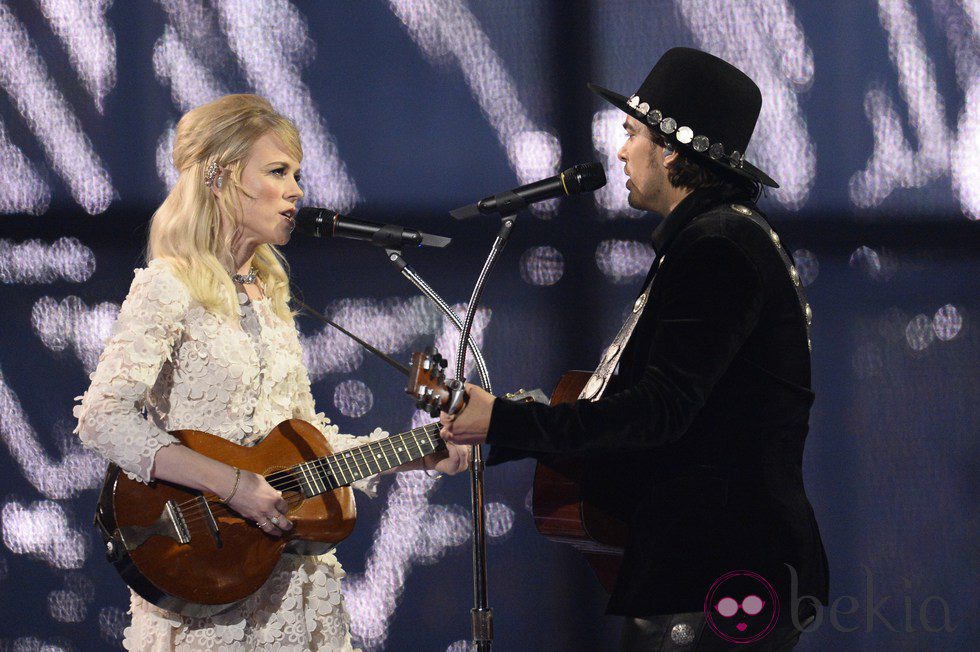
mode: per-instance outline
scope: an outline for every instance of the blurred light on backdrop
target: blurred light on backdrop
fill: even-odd
[[[26,30],[5,4],[0,4],[0,86],[11,99],[41,145],[47,159],[68,187],[74,200],[90,214],[97,214],[105,211],[116,194],[107,170],[81,125],[73,109],[48,73],[45,65]],[[49,201],[50,189],[31,169],[26,179],[9,179],[0,187],[7,205],[12,197],[29,203],[11,205],[9,212],[44,213]],[[9,152],[5,135],[0,134],[0,155]],[[114,45],[104,44],[102,52],[114,54]],[[25,191],[18,192],[17,186],[27,184]],[[14,160],[15,166],[24,169],[19,160]]]
[[[933,319],[933,328],[937,337],[943,341],[948,341],[953,339],[961,330],[963,326],[963,318],[956,306],[948,304],[937,310]]]
[[[15,554],[26,554],[43,560],[53,567],[61,569],[74,569],[81,568],[87,556],[86,540],[82,533],[69,526],[67,516],[63,508],[56,502],[45,500],[35,502],[28,506],[15,499],[4,504],[1,512],[4,544]]]
[[[935,337],[932,320],[927,316],[923,314],[918,314],[909,322],[906,328],[906,339],[909,347],[915,351],[923,351],[931,344]]]
[[[646,274],[655,258],[654,250],[649,243],[630,240],[617,240],[603,240],[597,246],[595,256],[597,265],[601,272],[610,280],[615,283],[624,283]]]
[[[550,286],[555,284],[561,279],[564,272],[564,261],[560,252],[552,246],[539,246],[527,249],[520,258],[519,268],[522,279],[528,284],[536,286]]]
[[[807,249],[796,249],[792,254],[795,266],[798,272],[801,282],[805,286],[809,286],[813,284],[819,274],[819,263],[815,254]]]
[[[333,398],[335,406],[341,414],[354,418],[362,417],[370,411],[373,406],[374,400],[373,394],[370,389],[364,382],[357,380],[345,380],[338,384],[335,389]]]
[[[18,243],[6,239],[0,240],[0,283],[17,284],[51,283],[60,279],[71,282],[79,283],[89,280],[95,270],[95,257],[91,249],[74,237],[60,238],[50,245],[35,239],[28,240]]]

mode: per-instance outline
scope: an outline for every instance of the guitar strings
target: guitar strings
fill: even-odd
[[[204,506],[200,504],[199,499],[193,499],[179,505],[181,509],[185,525],[189,526],[200,522],[204,522],[207,518],[207,514]],[[299,481],[282,483],[278,482],[274,484],[270,483],[275,488],[280,489],[286,492],[292,492],[302,495],[301,486]],[[216,508],[220,508],[225,511],[246,520],[224,503],[219,500],[215,501],[206,499],[213,516]],[[422,429],[428,437],[428,444],[434,451],[441,443],[441,439],[432,439],[436,432],[428,430],[434,424],[430,424]],[[394,443],[389,441],[392,437],[377,442],[373,442],[365,447],[376,444],[380,446],[387,444],[394,456]],[[314,459],[321,467],[326,466],[329,468],[325,461],[331,457]],[[369,471],[366,475],[370,475],[370,467],[366,464],[366,459],[362,456]],[[348,484],[359,478],[353,478]],[[419,447],[419,452],[425,454]],[[347,449],[351,451],[358,452],[353,449]],[[358,466],[358,473],[362,472]],[[405,435],[410,433],[402,433]],[[299,502],[303,502],[304,498]]]
[[[371,442],[367,444],[335,453],[333,455],[298,464],[293,467],[276,472],[265,477],[270,483],[279,475],[294,475],[296,469],[304,464],[317,464],[322,467],[326,460],[334,459],[336,464],[340,465],[336,458],[344,458],[347,454],[360,455],[360,461],[365,463],[370,475],[370,467],[366,462],[368,458],[363,451],[377,445],[384,452],[391,452],[398,459],[394,452],[394,441],[397,437],[404,446],[409,435],[415,437],[419,430],[430,438],[434,433],[429,429],[440,425],[436,422],[417,428],[405,433],[397,434],[376,442]],[[361,472],[355,457],[355,466],[358,466],[357,472]],[[384,445],[387,445],[389,449],[385,450]],[[348,463],[348,471],[352,471]]]
[[[395,444],[393,440],[397,437],[408,455],[413,455],[406,443],[407,436],[414,435],[419,431],[426,435],[429,445],[434,451],[441,443],[441,438],[437,441],[432,437],[438,433],[439,423],[432,423],[410,431],[328,456],[295,465],[287,469],[270,474],[266,479],[272,487],[284,492],[294,492],[302,495],[301,486],[297,473],[303,473],[298,469],[305,464],[311,472],[315,468],[321,482],[331,475],[337,478],[337,472],[342,470],[335,458],[344,454],[353,459],[358,474],[364,477],[381,471],[372,472],[365,451],[375,446],[383,453],[390,452],[396,460],[400,459],[395,450]],[[199,503],[199,498],[194,498],[178,505],[184,518],[186,527],[204,521],[207,517],[204,506]],[[213,501],[204,496],[212,512],[218,507],[237,516],[241,516],[219,499]],[[354,477],[350,464],[345,462],[351,479],[344,484],[348,484],[360,478]],[[357,454],[369,473],[363,474],[357,461]],[[338,465],[336,470],[330,466],[331,459]],[[416,437],[415,442],[421,453],[421,444]],[[323,474],[324,468],[329,472]]]
[[[293,486],[300,487],[300,482],[296,478],[296,473],[303,473],[301,466],[306,465],[309,470],[313,470],[315,465],[321,476],[330,475],[338,476],[337,471],[342,475],[350,476],[352,482],[360,478],[354,478],[354,473],[349,463],[345,461],[347,468],[346,474],[336,458],[343,457],[348,453],[353,455],[357,473],[361,473],[360,467],[357,463],[357,456],[360,455],[360,460],[369,471],[368,475],[372,474],[370,467],[367,463],[367,457],[363,450],[376,446],[384,453],[390,452],[395,459],[400,459],[394,450],[394,439],[398,438],[404,446],[407,435],[414,435],[420,430],[428,437],[430,446],[433,446],[432,436],[436,433],[430,429],[440,424],[432,423],[408,432],[397,434],[376,442],[372,442],[351,449],[347,449],[331,455],[300,463],[288,468],[265,476],[266,481],[272,485],[281,480],[288,480],[295,481]],[[177,506],[182,508],[197,501],[196,497]],[[291,486],[289,482],[276,488],[281,489]],[[321,473],[325,468],[329,471],[328,475]],[[336,470],[329,464],[332,459]]]

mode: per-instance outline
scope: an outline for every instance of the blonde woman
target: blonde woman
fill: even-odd
[[[230,95],[188,112],[178,123],[172,159],[180,177],[152,219],[146,269],[139,269],[77,413],[80,439],[140,481],[163,480],[215,494],[270,535],[278,536],[291,528],[285,500],[260,475],[239,470],[180,445],[167,430],[198,429],[243,445],[254,445],[282,420],[300,418],[318,427],[336,452],[362,442],[337,430],[323,414],[316,412],[291,311],[287,267],[276,247],[289,241],[297,202],[304,195],[299,185],[302,150],[296,127],[255,95]],[[206,649],[351,650],[349,619],[341,595],[342,568],[332,552],[319,557],[285,556],[266,584],[231,612],[197,620],[161,610],[132,594],[132,625],[126,629],[124,645],[130,650],[191,650]],[[452,474],[467,468],[469,449],[453,447],[400,468],[429,468]],[[354,486],[373,495],[375,476]]]

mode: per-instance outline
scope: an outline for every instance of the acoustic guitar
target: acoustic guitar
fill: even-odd
[[[553,541],[570,545],[582,552],[604,588],[611,592],[619,569],[628,532],[628,525],[606,508],[598,495],[588,491],[585,481],[586,462],[578,457],[554,456],[537,461],[532,490],[532,512],[536,528],[540,534]],[[446,381],[441,371],[445,362],[431,346],[423,352],[414,354],[409,392],[416,398],[418,407],[436,415],[454,405],[460,406],[465,402],[458,397],[463,385],[455,380]],[[575,402],[592,373],[585,371],[569,371],[561,377],[549,401],[537,390],[504,395],[503,400],[535,400],[552,405]]]
[[[280,537],[270,536],[213,496],[159,480],[146,484],[128,478],[116,465],[109,466],[94,520],[103,537],[107,557],[125,581],[139,595],[159,608],[189,616],[201,617],[226,611],[264,585],[283,553],[322,554],[347,537],[355,527],[356,511],[350,483],[422,457],[445,446],[439,435],[438,422],[334,454],[321,432],[305,421],[293,419],[280,423],[257,446],[245,447],[207,433],[191,430],[171,432],[182,444],[202,454],[247,471],[257,472],[284,495],[294,527]]]

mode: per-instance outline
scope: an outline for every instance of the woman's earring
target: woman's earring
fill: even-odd
[[[216,187],[220,189],[222,187],[223,177],[219,176],[215,179],[215,183]]]

